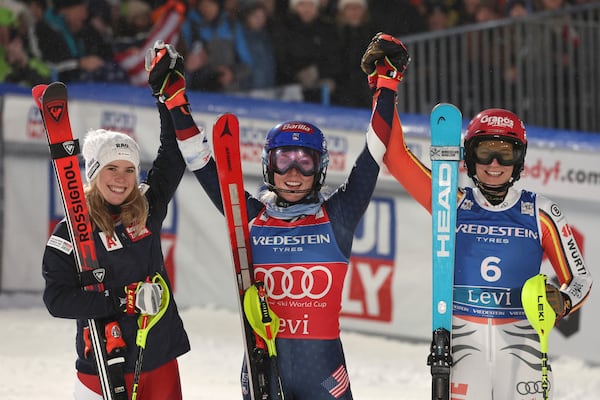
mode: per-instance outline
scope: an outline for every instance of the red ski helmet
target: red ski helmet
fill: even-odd
[[[512,112],[504,109],[496,108],[491,108],[482,111],[475,116],[470,122],[467,128],[464,144],[464,159],[467,170],[468,176],[472,178],[475,176],[475,167],[476,161],[475,150],[478,144],[484,141],[493,140],[500,140],[509,142],[513,144],[514,162],[513,161],[514,168],[512,176],[514,182],[520,178],[520,174],[524,167],[524,163],[527,146],[526,130],[522,121]]]

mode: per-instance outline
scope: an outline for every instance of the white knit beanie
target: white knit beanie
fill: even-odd
[[[318,8],[320,4],[319,0],[290,0],[289,3],[289,7],[290,9],[294,9],[301,1],[312,1]]]
[[[90,182],[96,178],[102,168],[109,163],[116,160],[122,160],[129,161],[134,165],[136,172],[136,177],[139,177],[140,158],[138,145],[132,138],[125,134],[119,132],[109,131],[102,129],[89,131],[86,135],[82,150],[82,152],[85,162],[85,171],[87,179]]]
[[[338,3],[338,10],[342,10],[345,6],[351,4],[355,4],[360,5],[366,9],[368,8],[368,5],[366,0],[339,0]]]

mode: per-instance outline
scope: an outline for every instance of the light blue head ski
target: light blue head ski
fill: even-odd
[[[451,104],[441,103],[434,107],[430,116],[431,130],[431,146],[430,153],[432,164],[432,292],[433,317],[432,321],[433,329],[443,328],[451,332],[453,274],[454,267],[456,214],[459,164],[461,157],[461,139],[462,115],[458,108]]]

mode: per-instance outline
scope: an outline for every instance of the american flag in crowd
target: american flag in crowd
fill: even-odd
[[[153,13],[154,24],[148,36],[142,44],[127,49],[114,55],[116,62],[128,73],[131,85],[142,86],[147,85],[148,73],[145,69],[145,60],[146,50],[152,47],[157,39],[161,39],[166,43],[176,46],[179,36],[179,32],[180,26],[185,17],[185,5],[179,0],[168,0],[166,3],[156,9]]]
[[[327,390],[328,390],[330,394],[336,398],[340,397],[345,393],[349,386],[349,378],[346,370],[344,365],[340,365],[327,379],[322,382],[322,386]]]

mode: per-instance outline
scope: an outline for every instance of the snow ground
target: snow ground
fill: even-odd
[[[34,399],[38,400],[71,399],[74,379],[74,322],[50,317],[38,296],[18,296],[0,295],[0,400]],[[192,344],[192,351],[179,359],[185,400],[241,400],[238,378],[242,357],[240,322],[237,313],[206,307],[193,307],[180,312]],[[426,361],[429,345],[425,343],[412,343],[343,331],[343,339],[354,398],[358,400],[422,400],[430,398],[430,376]],[[600,366],[591,366],[578,359],[561,357],[551,360],[555,378],[555,400],[600,400]],[[599,351],[596,344],[589,351]]]

